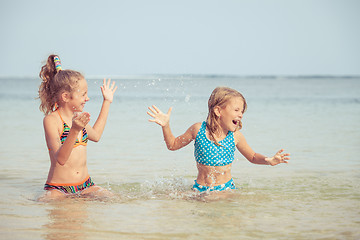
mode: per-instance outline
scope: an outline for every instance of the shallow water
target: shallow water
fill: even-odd
[[[0,238],[5,239],[234,239],[360,239],[360,172],[360,78],[286,78],[203,76],[142,76],[116,79],[119,89],[111,110],[106,128],[100,143],[88,143],[88,165],[90,173],[95,183],[115,193],[115,198],[93,200],[78,198],[67,199],[61,202],[43,203],[36,201],[46,180],[49,162],[42,126],[43,115],[38,110],[39,101],[35,100],[39,79],[0,79],[0,105],[2,133],[0,153],[1,162],[0,175],[0,185],[3,193],[0,202]],[[207,114],[207,100],[212,90],[219,85],[231,86],[242,92],[248,103],[248,109],[243,118],[243,132],[253,150],[269,156],[281,148],[292,154],[291,162],[273,167],[253,165],[236,152],[232,173],[238,190],[228,196],[199,197],[190,190],[197,173],[193,153],[193,144],[176,152],[167,151],[159,126],[148,122],[147,107],[154,104],[164,111],[173,106],[171,125],[175,135],[181,134],[194,122],[203,121]],[[101,105],[100,79],[88,79],[90,99],[85,110],[90,112],[94,121]]]

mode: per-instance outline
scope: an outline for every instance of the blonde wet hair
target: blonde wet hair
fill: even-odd
[[[233,89],[228,87],[218,87],[213,90],[213,91],[209,98],[208,103],[208,114],[206,122],[206,126],[209,132],[210,138],[210,140],[214,142],[216,145],[220,145],[215,139],[214,135],[215,135],[218,130],[220,125],[219,121],[219,117],[215,114],[214,108],[218,106],[222,108],[225,108],[229,100],[236,97],[240,97],[243,101],[244,105],[243,106],[242,114],[243,113],[245,112],[247,108],[247,104],[245,99],[241,93],[236,90]],[[242,123],[240,119],[238,126],[236,130],[238,130],[242,128]]]
[[[60,68],[55,66],[55,61],[59,61],[59,57],[56,55],[50,55],[45,63],[42,67],[39,76],[42,80],[38,92],[40,101],[41,101],[39,109],[46,115],[56,110],[56,106],[60,99],[61,94],[66,91],[71,94],[78,85],[78,81],[84,79],[84,76],[79,72],[72,70],[63,70]]]

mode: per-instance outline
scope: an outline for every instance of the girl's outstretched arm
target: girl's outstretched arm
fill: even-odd
[[[117,88],[117,86],[115,86],[115,82],[111,83],[111,79],[106,80],[105,78],[103,81],[103,85],[101,86],[101,90],[103,97],[103,103],[98,117],[95,123],[92,127],[88,125],[86,127],[86,131],[87,129],[89,139],[96,142],[99,141],[101,137],[104,130],[108,115],[110,106],[111,102],[112,104],[114,94]]]
[[[197,123],[193,125],[183,134],[177,137],[174,136],[170,128],[169,122],[172,109],[171,106],[166,114],[164,113],[154,105],[153,106],[148,108],[151,111],[146,113],[151,116],[153,119],[148,120],[151,122],[154,122],[161,126],[166,144],[168,149],[173,151],[181,148],[187,145],[194,139],[195,139],[197,131],[199,130],[201,124]]]
[[[273,166],[278,164],[281,163],[288,163],[287,159],[288,160],[290,160],[290,154],[288,153],[283,153],[284,149],[280,149],[273,157],[266,158],[266,160],[269,164]]]
[[[288,163],[287,160],[291,159],[289,158],[290,154],[286,153],[281,153],[285,150],[282,149],[277,152],[273,157],[267,157],[259,153],[255,153],[247,143],[245,138],[241,132],[240,131],[236,131],[234,135],[235,136],[236,146],[237,148],[240,152],[246,159],[252,163],[257,164],[272,165],[272,166],[276,165],[280,163]]]

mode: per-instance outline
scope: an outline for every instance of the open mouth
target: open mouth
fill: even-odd
[[[232,121],[234,125],[238,125],[239,123],[239,121],[235,120]]]

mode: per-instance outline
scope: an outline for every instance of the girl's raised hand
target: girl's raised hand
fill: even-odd
[[[107,79],[109,80],[107,82],[105,78],[104,77],[103,84],[101,87],[101,91],[105,102],[105,99],[111,103],[113,101],[113,97],[115,92],[117,88],[117,86],[115,86],[115,83],[114,80],[111,84],[111,79]]]
[[[271,158],[266,159],[272,166],[276,165],[280,163],[287,163],[289,162],[285,160],[290,160],[290,157],[287,157],[291,155],[288,153],[281,153],[285,150],[283,149],[282,149],[280,150]]]
[[[72,120],[72,128],[76,128],[75,129],[80,131],[81,130],[89,123],[90,119],[90,114],[86,112],[83,112],[83,113],[75,115]]]
[[[170,117],[172,109],[172,107],[170,107],[167,113],[168,114],[165,114],[159,109],[154,105],[151,106],[153,107],[148,107],[148,109],[152,112],[147,112],[147,114],[154,118],[153,119],[149,119],[150,122],[154,122],[158,124],[163,127],[169,124]]]

